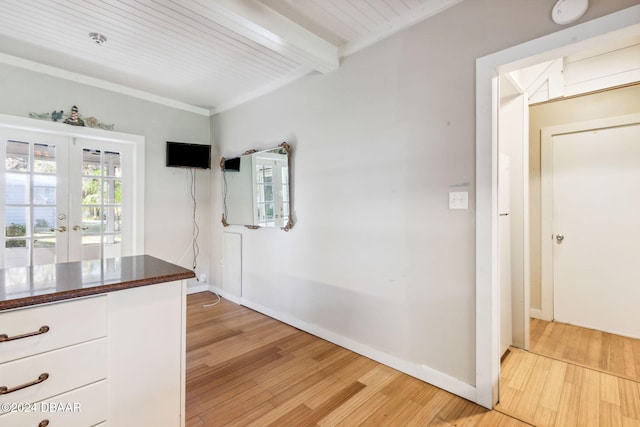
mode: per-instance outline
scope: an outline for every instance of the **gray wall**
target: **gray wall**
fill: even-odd
[[[192,234],[192,205],[189,189],[190,181],[187,170],[165,167],[165,142],[169,140],[209,144],[210,140],[210,125],[207,117],[151,103],[127,96],[11,66],[0,64],[0,113],[26,117],[31,112],[69,111],[72,105],[77,105],[84,117],[94,116],[104,123],[114,123],[116,131],[141,135],[145,136],[146,183],[145,188],[145,253],[174,262],[183,258],[180,264],[188,268],[192,266],[191,238]],[[197,183],[198,223],[200,227],[198,271],[208,274],[211,207],[210,196],[210,171],[197,171]]]
[[[475,168],[475,59],[563,28],[551,22],[550,13],[556,0],[467,0],[449,10],[343,60],[339,70],[325,75],[313,74],[273,93],[212,118],[213,143],[220,156],[232,156],[249,148],[266,148],[287,140],[293,147],[294,227],[292,231],[230,229],[243,234],[243,272],[242,299],[272,312],[398,358],[416,366],[424,366],[469,384],[475,383]],[[638,3],[630,0],[593,1],[582,22]],[[448,191],[469,191],[470,210],[448,210]],[[222,225],[214,223],[212,238],[212,265],[222,265]],[[213,173],[214,218],[222,214],[219,171]],[[214,268],[213,284],[225,291],[221,272]]]

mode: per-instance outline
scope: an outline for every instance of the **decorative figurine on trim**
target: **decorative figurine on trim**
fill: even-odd
[[[50,113],[40,113],[30,112],[28,116],[35,119],[39,119],[43,120],[51,118],[50,117]]]
[[[65,119],[63,123],[76,126],[85,126],[84,122],[80,117],[78,111],[78,107],[74,105],[71,110],[71,112],[69,118]]]
[[[63,110],[56,111],[54,110],[51,114],[51,120],[55,122],[56,122],[62,119],[63,115]]]
[[[102,123],[96,118],[92,116],[85,119],[84,121],[79,113],[77,106],[73,106],[70,113],[65,116],[63,110],[55,110],[50,113],[40,113],[30,112],[29,117],[42,120],[51,120],[57,122],[63,120],[63,123],[76,126],[87,126],[92,128],[96,128],[113,131],[115,126],[116,125]],[[67,117],[66,120],[62,118]]]
[[[93,128],[98,127],[99,123],[98,119],[92,116],[86,119],[86,122],[87,126]]]

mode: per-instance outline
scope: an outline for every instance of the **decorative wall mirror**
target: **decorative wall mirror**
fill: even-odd
[[[223,209],[222,222],[225,227],[231,225],[243,225],[251,229],[264,228],[280,228],[285,231],[289,231],[294,225],[291,217],[290,164],[291,148],[288,143],[284,142],[276,147],[262,151],[250,150],[239,157],[233,158],[221,158],[220,165],[223,175]]]

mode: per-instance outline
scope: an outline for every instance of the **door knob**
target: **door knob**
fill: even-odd
[[[65,226],[61,226],[57,228],[51,228],[50,231],[56,231],[63,232],[67,231],[67,228]]]
[[[86,226],[75,225],[73,228],[74,231],[85,230],[86,230],[90,227]]]
[[[560,234],[558,234],[557,236],[556,234],[556,239],[557,243],[561,243],[564,239],[564,235]]]

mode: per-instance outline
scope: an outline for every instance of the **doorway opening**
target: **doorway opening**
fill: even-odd
[[[501,356],[509,345],[529,350],[529,317],[548,321],[557,320],[592,328],[598,324],[587,321],[590,312],[597,313],[596,302],[584,297],[588,277],[582,277],[580,289],[572,285],[582,262],[591,264],[589,277],[593,278],[592,292],[609,293],[596,285],[593,273],[597,262],[587,256],[597,248],[583,240],[581,247],[592,249],[578,257],[574,230],[572,240],[563,241],[562,229],[581,223],[585,225],[583,238],[594,239],[589,218],[608,206],[618,212],[608,217],[622,219],[630,206],[623,193],[614,198],[617,189],[628,180],[617,172],[615,163],[599,165],[599,160],[613,156],[621,162],[633,155],[614,142],[626,131],[615,129],[635,124],[638,120],[629,116],[640,111],[640,72],[636,64],[640,55],[640,36],[614,42],[523,69],[499,75],[498,137],[499,163],[498,187],[500,250]],[[585,169],[579,178],[574,169],[570,169],[574,187],[591,181],[592,187],[560,193],[559,179],[567,176],[559,167],[580,156],[585,157],[591,154],[590,162],[574,166]],[[601,279],[623,270],[600,264]],[[584,303],[579,317],[568,317],[567,307],[577,307],[580,300]],[[597,205],[583,206],[584,214],[579,214],[577,203],[578,196]],[[602,330],[634,336],[625,332],[625,327],[605,327],[603,322]],[[569,217],[561,220],[560,213],[573,208]],[[609,194],[605,194],[604,177],[610,180]],[[600,243],[619,244],[610,241],[605,232]],[[631,287],[620,284],[619,296]],[[556,278],[558,282],[554,287],[554,273],[566,272]],[[566,154],[566,161],[559,164],[562,152]],[[507,160],[510,166],[507,174],[503,165]],[[577,139],[571,144],[566,141],[567,137]],[[569,152],[558,150],[569,145]],[[630,232],[635,220],[629,219]],[[589,144],[595,137],[601,142]],[[567,264],[568,256],[572,256],[572,264]],[[600,295],[599,301],[606,301],[605,295]],[[633,142],[628,142],[629,149],[633,151]],[[564,256],[554,261],[554,254]],[[621,84],[610,88],[612,82]],[[567,270],[573,264],[573,273]],[[609,153],[615,148],[617,154]]]
[[[499,127],[499,76],[589,49],[640,36],[640,5],[532,41],[477,60],[477,78],[476,177],[477,181],[476,254],[477,299],[476,312],[476,386],[478,394],[477,402],[491,409],[499,399],[500,348],[499,271],[498,183]],[[529,294],[524,290],[523,295]]]
[[[39,122],[14,116],[0,115],[0,150],[5,160],[0,166],[1,183],[0,192],[3,208],[0,215],[5,231],[1,239],[0,266],[7,268],[118,257],[142,253],[144,239],[143,208],[144,180],[144,138],[138,136],[92,129],[71,129],[58,123]]]

